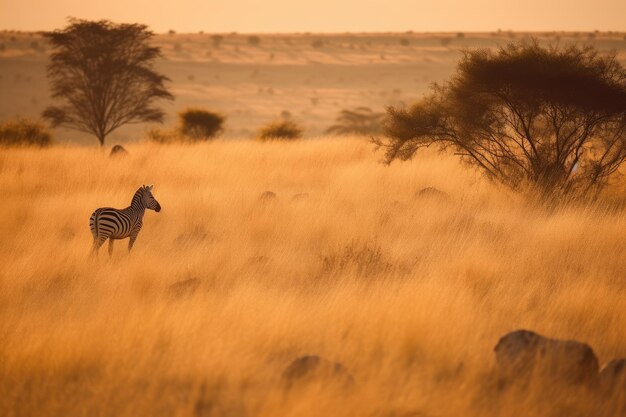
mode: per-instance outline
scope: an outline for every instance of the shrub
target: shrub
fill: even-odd
[[[219,46],[223,40],[224,38],[224,36],[216,34],[211,36],[213,42],[215,46]]]
[[[200,109],[189,109],[179,113],[179,130],[180,134],[192,140],[205,140],[213,138],[219,135],[223,130],[223,126],[225,119],[225,117],[218,113]]]
[[[161,144],[166,144],[184,141],[184,138],[177,134],[177,132],[172,130],[165,130],[157,128],[153,128],[146,132],[146,138],[151,141]]]
[[[296,123],[290,120],[278,120],[270,123],[262,128],[259,132],[258,138],[263,141],[274,140],[293,140],[301,138],[304,130]]]
[[[410,45],[410,41],[407,39],[404,38],[400,40],[400,45],[404,46],[408,46]]]
[[[253,46],[258,46],[261,42],[261,40],[259,36],[254,35],[249,37],[248,38],[248,43]]]
[[[37,146],[44,147],[52,144],[52,137],[43,124],[27,119],[20,118],[5,122],[0,125],[0,146]]]
[[[315,40],[311,43],[312,47],[318,49],[323,47],[324,46],[324,42],[322,40],[316,39],[318,40]]]

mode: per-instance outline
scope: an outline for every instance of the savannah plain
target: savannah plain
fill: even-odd
[[[165,104],[173,126],[175,112],[192,105],[223,112],[228,127],[221,138],[201,145],[159,145],[143,140],[145,125],[125,127],[108,138],[108,145],[123,143],[130,154],[113,160],[92,137],[59,129],[55,131],[56,145],[45,149],[0,149],[0,416],[495,416],[613,416],[582,391],[503,389],[494,373],[493,348],[500,335],[524,327],[555,338],[581,340],[592,346],[601,364],[626,355],[626,186],[622,176],[596,202],[546,206],[492,183],[451,155],[426,149],[409,162],[380,163],[382,156],[365,137],[331,137],[323,134],[340,110],[364,105],[375,111],[419,98],[431,82],[446,80],[453,72],[463,47],[492,47],[524,34],[488,34],[423,34],[261,35],[259,44],[251,44],[249,35],[225,34],[217,46],[212,34],[162,34],[155,39],[166,55],[158,67],[172,79],[173,104]],[[35,34],[4,33],[0,42],[0,120],[19,114],[34,117],[48,104],[45,43]],[[144,227],[131,254],[120,240],[111,259],[103,248],[98,257],[90,257],[89,215],[98,206],[126,207],[141,184],[152,184],[163,211],[145,213]],[[317,355],[342,364],[354,380],[349,385],[326,379],[287,388],[281,376],[287,364],[302,355]],[[264,143],[252,140],[258,127],[286,111],[305,128],[304,140]],[[543,41],[590,42],[603,52],[615,49],[622,64],[626,59],[625,34],[532,34]],[[448,196],[418,193],[433,186]],[[259,199],[264,191],[273,191],[277,199]],[[626,395],[617,400],[626,410]]]

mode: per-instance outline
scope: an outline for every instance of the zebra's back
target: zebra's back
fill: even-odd
[[[90,228],[94,239],[101,237],[120,239],[129,237],[132,229],[132,222],[130,216],[122,210],[108,207],[98,209],[93,212],[90,218]]]

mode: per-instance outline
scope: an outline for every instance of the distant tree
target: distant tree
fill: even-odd
[[[353,134],[358,135],[379,135],[382,131],[382,125],[385,115],[383,112],[373,112],[369,107],[358,107],[354,109],[346,109],[342,110],[336,120],[337,122],[326,130],[326,134],[345,135]]]
[[[0,146],[37,146],[44,147],[52,144],[52,136],[42,124],[26,119],[20,118],[0,123]]]
[[[302,137],[303,131],[299,125],[290,120],[281,120],[272,122],[262,128],[259,132],[258,138],[263,141],[274,140],[294,140]]]
[[[512,44],[497,51],[481,50],[465,52],[454,77],[446,84],[434,86],[433,93],[409,108],[389,108],[385,139],[374,139],[377,144],[386,148],[386,161],[410,159],[419,149],[433,145],[452,150],[464,160],[478,167],[489,176],[515,189],[527,182],[545,195],[596,192],[603,188],[626,160],[626,71],[614,56],[601,56],[591,47],[570,46],[564,49],[539,46],[536,42]]]
[[[215,34],[216,35],[212,35],[211,38],[215,46],[217,47],[221,44],[224,39],[224,37],[223,35]]]
[[[223,130],[223,125],[225,120],[224,116],[214,112],[200,109],[189,109],[179,113],[179,133],[187,138],[195,141],[200,140],[204,140],[213,138],[219,135]]]
[[[64,126],[95,135],[102,146],[109,134],[124,124],[147,122],[162,122],[165,114],[153,104],[158,99],[174,99],[164,84],[170,80],[153,69],[154,61],[161,56],[160,48],[148,44],[153,35],[143,24],[115,24],[109,21],[88,21],[72,19],[66,28],[43,34],[51,43],[53,50],[47,72],[51,84],[52,98],[62,101],[63,105],[47,107],[42,116],[49,120],[53,126]]]

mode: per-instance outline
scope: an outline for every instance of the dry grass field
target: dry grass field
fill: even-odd
[[[422,153],[411,162],[382,165],[367,140],[356,138],[328,138],[290,143],[222,140],[206,144],[162,146],[140,143],[128,146],[129,156],[115,159],[96,147],[58,146],[46,149],[6,149],[0,157],[0,416],[17,416],[502,416],[539,415],[582,416],[601,415],[583,391],[516,392],[502,389],[493,375],[493,346],[504,332],[526,327],[552,337],[581,340],[592,345],[601,363],[626,354],[626,214],[623,189],[612,188],[600,204],[546,208],[488,183],[447,155]],[[127,207],[136,188],[145,183],[155,183],[154,193],[164,210],[146,213],[143,229],[131,255],[120,240],[111,259],[103,246],[97,258],[90,257],[89,214],[99,206]],[[286,389],[280,375],[293,359],[308,353],[342,363],[355,380],[349,387],[325,380]],[[448,192],[449,198],[417,194],[427,186]],[[261,192],[276,192],[277,200],[259,200]]]

